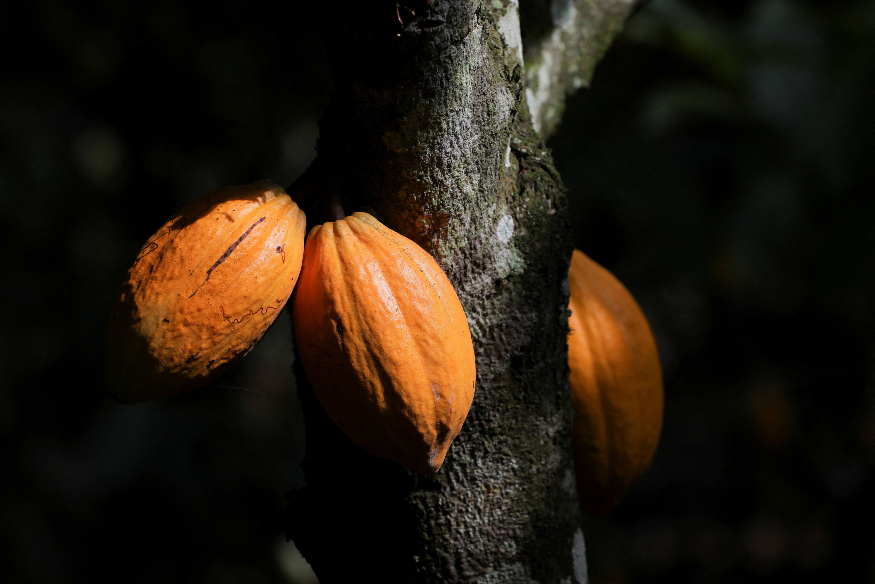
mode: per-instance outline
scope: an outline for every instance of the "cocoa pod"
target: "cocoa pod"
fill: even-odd
[[[359,212],[340,220],[313,227],[307,239],[302,273],[292,301],[294,329],[302,365],[317,397],[329,416],[348,437],[370,452],[424,474],[437,473],[452,442],[461,429],[473,399],[476,374],[473,346],[466,317],[453,287],[433,258],[415,243],[388,228],[368,214]]]
[[[570,334],[568,339],[571,397],[574,409],[573,432],[573,454],[580,506],[585,513],[603,514],[613,509],[649,466],[656,450],[661,431],[663,415],[663,380],[656,344],[645,316],[628,290],[607,270],[578,250],[574,250],[569,275],[571,317],[569,321]]]
[[[127,403],[178,395],[205,385],[243,356],[257,343],[287,302],[300,273],[306,217],[280,186],[266,180],[247,185],[221,189],[199,198],[172,216],[144,245],[126,275],[111,308],[107,331],[107,389],[120,400]]]

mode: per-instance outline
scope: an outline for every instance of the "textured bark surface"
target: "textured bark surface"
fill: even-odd
[[[336,101],[320,128],[319,161],[322,184],[340,185],[346,213],[364,209],[431,252],[455,286],[469,320],[477,359],[477,385],[472,409],[439,474],[425,477],[367,454],[343,436],[321,410],[299,367],[296,372],[307,422],[306,488],[290,494],[285,528],[324,583],[356,581],[366,575],[393,582],[585,582],[586,574],[570,453],[571,411],[566,353],[567,313],[567,273],[571,250],[562,186],[526,108],[518,28],[515,40],[516,2],[385,2],[342,11],[324,32],[336,87]]]

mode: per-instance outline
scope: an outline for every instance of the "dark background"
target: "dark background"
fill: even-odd
[[[663,438],[652,467],[613,514],[584,520],[592,582],[875,582],[875,312],[875,196],[875,2],[654,0],[635,16],[597,70],[591,87],[571,98],[561,127],[550,143],[571,200],[576,245],[615,273],[637,297],[655,330],[665,371],[666,408]],[[284,492],[302,485],[303,431],[291,373],[291,327],[285,315],[241,365],[207,389],[176,399],[123,407],[102,395],[103,326],[113,291],[141,245],[173,210],[197,196],[222,186],[268,178],[287,186],[315,158],[316,122],[330,92],[321,51],[299,6],[268,8],[264,2],[153,2],[144,7],[106,1],[35,0],[0,4],[0,303],[0,577],[6,582],[309,582],[304,564],[278,530]]]

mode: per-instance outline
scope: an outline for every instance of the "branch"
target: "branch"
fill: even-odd
[[[521,0],[526,87],[526,96],[535,127],[545,139],[552,135],[559,123],[565,108],[566,97],[581,87],[588,87],[596,65],[620,31],[631,12],[640,1],[632,0]]]

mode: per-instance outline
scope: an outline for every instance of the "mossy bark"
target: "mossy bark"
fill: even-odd
[[[521,53],[507,34],[515,2],[425,0],[336,6],[323,31],[336,88],[335,102],[322,124],[319,151],[322,180],[339,187],[347,214],[362,209],[431,252],[455,286],[469,320],[477,359],[477,384],[473,406],[439,473],[425,477],[367,454],[341,434],[320,408],[299,366],[295,369],[307,423],[306,488],[290,494],[284,526],[323,583],[354,581],[368,576],[387,582],[584,582],[586,577],[570,450],[571,407],[568,395],[567,345],[567,276],[571,247],[564,190],[526,106]]]

